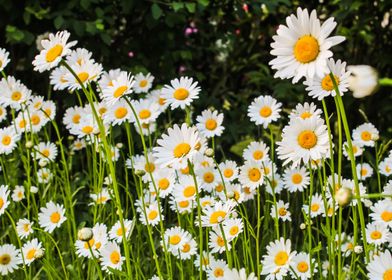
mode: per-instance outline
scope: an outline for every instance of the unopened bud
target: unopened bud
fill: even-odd
[[[69,140],[71,141],[75,139],[75,137],[71,135],[69,135],[68,137],[68,141]]]
[[[33,142],[32,141],[28,141],[25,143],[25,147],[28,149],[32,148],[33,146]]]
[[[372,134],[371,135],[371,140],[375,141],[379,140],[379,135],[374,133]]]
[[[35,186],[31,186],[30,188],[30,192],[35,194],[36,193],[38,192],[38,188]]]
[[[358,245],[354,247],[354,252],[357,254],[361,254],[363,251],[363,247],[359,245]]]
[[[147,173],[143,170],[136,170],[135,173],[135,175],[140,176],[140,177],[145,175]]]
[[[118,143],[117,142],[116,147],[120,149],[123,148],[124,144],[123,146],[123,143]]]
[[[300,225],[300,229],[303,230],[307,229],[306,228],[306,224],[305,223],[301,223]]]
[[[214,150],[210,148],[207,148],[205,152],[205,155],[209,157],[213,157],[214,155]]]
[[[37,259],[39,259],[43,257],[44,255],[44,249],[40,248],[36,250],[34,254],[34,257]]]
[[[85,228],[80,229],[78,232],[78,239],[82,241],[88,241],[92,239],[93,237],[93,232],[91,228],[83,227]]]
[[[39,160],[39,165],[40,167],[44,167],[49,163],[45,160],[42,160],[40,162]]]
[[[343,207],[347,205],[351,202],[353,194],[351,189],[344,187],[342,187],[337,191],[335,195],[335,199],[339,205],[339,206]]]

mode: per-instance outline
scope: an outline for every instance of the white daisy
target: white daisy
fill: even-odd
[[[10,244],[5,244],[0,246],[0,274],[4,276],[17,270],[20,263],[21,264],[22,263],[22,259],[19,253],[19,251],[14,245]]]
[[[228,267],[227,263],[223,260],[218,260],[212,259],[210,262],[208,271],[207,272],[208,279],[214,280],[219,279],[223,280],[224,279],[228,279],[230,278],[226,278],[225,271],[227,271]]]
[[[293,273],[293,271],[290,271],[293,278],[304,280],[308,279],[312,277],[311,271],[311,267],[314,263],[314,267],[312,272],[314,276],[317,271],[317,262],[315,262],[315,259],[310,260],[310,258],[309,254],[301,252],[294,256],[292,265],[291,266],[294,271],[296,273]]]
[[[211,230],[209,233],[209,243],[210,252],[213,253],[218,253],[220,254],[226,251],[226,246],[229,251],[231,249],[231,245],[229,240],[227,238],[225,243],[225,238],[224,238],[222,233],[219,227],[217,227],[216,230]]]
[[[109,237],[118,243],[120,243],[122,242],[123,234],[123,229],[122,229],[120,221],[119,221],[115,223],[109,232]],[[123,221],[126,234],[124,235],[128,238],[129,237],[132,231],[134,225],[133,221],[127,219],[123,219],[125,220]]]
[[[4,213],[7,207],[9,206],[10,202],[8,199],[8,198],[10,191],[7,185],[1,185],[0,188],[0,216]]]
[[[32,234],[34,230],[33,231],[32,226],[34,223],[27,219],[22,219],[22,218],[18,220],[16,224],[16,230],[19,237],[23,239],[23,238],[27,238],[30,234]]]
[[[222,125],[223,119],[223,113],[219,114],[217,110],[212,111],[208,109],[201,112],[201,115],[197,116],[196,120],[197,122],[196,126],[200,132],[204,137],[209,138],[216,136],[221,136],[222,132],[223,132],[224,128]]]
[[[263,125],[263,128],[267,128],[270,123],[279,119],[280,115],[281,109],[282,104],[277,102],[277,100],[272,97],[268,95],[266,96],[260,96],[255,99],[250,105],[248,109],[248,116],[251,120],[253,122],[257,125]]]
[[[110,77],[110,71],[106,80],[111,79],[106,86],[103,86],[101,81],[102,98],[108,105],[112,105],[116,103],[121,97],[131,94],[133,91],[134,78],[130,73],[123,71],[116,72],[112,72],[113,77]]]
[[[41,43],[43,49],[35,58],[32,64],[34,65],[34,70],[41,72],[52,69],[58,65],[62,58],[70,53],[70,48],[76,45],[77,41],[67,42],[70,36],[70,33],[66,31],[60,31],[55,34],[49,34],[49,39],[42,40]]]
[[[24,259],[25,264],[28,266],[30,266],[33,261],[37,258],[37,252],[44,250],[44,248],[42,248],[42,243],[37,240],[39,239],[35,238],[25,243],[22,248],[22,252]]]
[[[274,204],[271,206],[270,216],[273,217],[277,219],[281,219],[283,221],[291,221],[291,213],[288,209],[289,207],[289,203],[285,203],[284,201],[280,200],[276,203],[276,207]]]
[[[370,216],[374,222],[380,223],[392,228],[392,201],[388,199],[382,199],[384,200],[380,200],[376,203],[370,208],[371,211]]]
[[[356,141],[352,141],[352,149],[354,157],[357,157],[362,155],[363,153],[363,148],[361,144],[360,144]],[[343,143],[343,153],[344,155],[347,159],[351,159],[349,157],[348,150],[349,152],[348,145],[347,141]]]
[[[118,243],[112,242],[108,242],[100,251],[101,258],[100,259],[100,263],[104,271],[109,271],[108,267],[109,268],[120,270],[125,259],[125,257],[121,256],[121,251],[119,245],[116,244]]]
[[[67,88],[68,84],[69,81],[65,79],[68,73],[68,69],[64,66],[60,66],[53,70],[50,75],[50,84],[53,85],[53,89],[56,90],[63,90]]]
[[[215,203],[214,205],[208,206],[207,207],[203,209],[202,224],[203,227],[209,227],[216,226],[223,222],[224,220],[229,218],[233,212],[233,207],[234,209],[235,204],[232,200],[228,200],[228,201],[224,203],[220,201]]]
[[[245,161],[249,161],[252,160],[258,163],[260,163],[264,161],[265,160],[269,159],[269,148],[265,143],[261,141],[257,142],[253,141],[244,149],[243,153],[243,157]]]
[[[380,163],[378,167],[380,174],[384,175],[385,176],[390,176],[392,173],[392,159],[388,157],[381,162]]]
[[[7,78],[3,78],[0,82],[0,89],[2,93],[0,97],[0,103],[5,106],[9,106],[17,110],[19,110],[23,104],[27,104],[31,95],[31,90],[26,87],[21,81],[17,80],[12,76],[8,76]]]
[[[125,100],[119,100],[114,104],[110,106],[108,111],[103,115],[103,119],[106,124],[110,124],[113,126],[120,125],[126,122],[130,123],[132,119],[133,121],[133,115],[131,109]]]
[[[363,164],[358,163],[356,167],[358,179],[360,180],[364,180],[372,176],[373,174],[373,170],[371,166],[367,163],[361,163]]]
[[[387,280],[392,279],[392,257],[390,252],[388,249],[384,251],[386,252],[382,252],[378,255],[375,255],[373,260],[368,263],[366,267],[368,271],[368,275],[369,279],[380,280]]]
[[[322,25],[314,9],[309,16],[308,9],[297,8],[297,15],[291,15],[285,19],[287,25],[280,25],[277,31],[277,35],[273,36],[274,41],[271,45],[272,49],[271,54],[277,57],[270,62],[271,68],[277,70],[274,76],[284,79],[293,79],[294,84],[303,77],[307,77],[312,78],[316,75],[321,78],[328,70],[327,63],[327,59],[333,55],[329,49],[345,40],[345,38],[341,36],[328,37],[336,26],[335,18],[329,18]]]
[[[322,113],[323,112],[319,109],[317,107],[313,102],[309,104],[310,103],[306,102],[302,105],[303,104],[297,104],[297,106],[292,111],[289,116],[290,119],[295,118],[299,118],[306,119],[312,117],[318,118],[321,117]]]
[[[377,223],[376,223],[372,222],[374,223],[369,223],[366,228],[366,239],[368,243],[377,245],[378,246],[383,245],[383,244],[392,242],[392,234],[389,230],[387,226],[385,224]]]
[[[9,53],[6,49],[2,48],[0,48],[0,71],[3,71],[6,66],[7,66],[10,61],[9,57]]]
[[[106,225],[101,223],[96,223],[92,229],[91,229],[93,234],[91,239],[87,241],[83,241],[78,239],[75,243],[76,251],[77,255],[84,257],[86,257],[92,259],[94,253],[94,256],[98,258],[99,252],[108,242],[108,238],[107,229]]]
[[[67,86],[69,90],[73,91],[77,89],[81,89],[83,84],[84,88],[90,83],[98,80],[102,72],[102,65],[98,63],[94,63],[92,60],[88,62],[80,65],[77,63],[70,66],[77,77],[75,77],[73,73],[67,72],[64,78],[67,82]]]
[[[262,167],[261,164],[253,160],[249,161],[246,161],[244,165],[240,168],[240,172],[239,179],[240,183],[244,185],[249,187],[254,190],[255,189],[262,185],[264,181],[264,172]]]
[[[289,168],[285,170],[284,179],[284,183],[286,190],[287,188],[289,192],[294,192],[298,191],[301,192],[309,186],[310,181],[309,174],[306,169],[305,167],[298,167],[293,169]]]
[[[109,192],[108,188],[104,187],[105,188],[102,188],[100,192],[96,194],[90,194],[90,198],[94,201],[95,204],[106,204],[110,199],[111,201],[111,196]]]
[[[138,119],[141,124],[143,124],[154,123],[157,119],[160,114],[159,107],[156,103],[152,102],[152,100],[148,99],[144,99],[137,101],[133,101],[132,104]],[[133,121],[136,122],[135,117],[133,117]]]
[[[67,219],[65,216],[65,210],[63,206],[59,204],[55,204],[55,203],[51,201],[47,203],[45,207],[41,207],[40,209],[40,213],[38,215],[38,220],[39,224],[43,229],[49,233],[53,233],[54,229],[60,227],[63,222]]]
[[[24,199],[25,197],[25,190],[23,186],[19,185],[17,185],[13,191],[13,192],[11,196],[13,200],[13,201],[18,202]]]
[[[200,87],[198,87],[198,82],[193,82],[193,78],[184,77],[180,77],[180,79],[175,79],[170,82],[171,85],[165,85],[162,89],[162,97],[166,99],[166,101],[171,107],[171,109],[176,109],[174,108],[180,107],[181,109],[185,109],[185,107],[190,105],[194,99],[197,99],[200,91]]]
[[[152,87],[152,83],[154,79],[154,75],[153,77],[149,72],[147,75],[144,75],[143,73],[139,73],[135,75],[135,82],[133,86],[134,91],[135,93],[139,93],[148,92],[151,87]]]
[[[373,147],[375,142],[376,141],[374,140],[379,138],[379,132],[372,123],[364,123],[353,130],[352,134],[353,138],[353,140],[357,142],[359,145]]]
[[[219,168],[223,177],[224,180],[227,181],[231,181],[235,180],[238,176],[239,172],[237,165],[235,161],[227,160],[226,161],[219,164]]]
[[[13,126],[8,126],[10,127],[0,128],[0,154],[10,154],[16,147],[17,143],[20,139],[20,134],[17,134]]]
[[[324,207],[324,203],[321,195],[319,194],[314,194],[312,197],[311,201],[310,210],[310,217],[313,218],[323,214]],[[309,213],[309,205],[303,205],[303,209],[307,216]]]

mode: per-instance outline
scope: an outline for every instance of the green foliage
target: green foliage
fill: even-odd
[[[93,52],[95,58],[103,62],[105,69],[124,67],[133,72],[150,71],[156,78],[156,82],[163,84],[180,75],[194,76],[201,84],[203,92],[195,107],[199,110],[211,106],[224,111],[226,131],[221,144],[226,151],[234,144],[258,132],[248,119],[245,112],[252,99],[261,94],[271,94],[282,102],[285,107],[293,107],[295,103],[309,100],[302,85],[292,86],[290,82],[275,79],[268,63],[272,58],[269,46],[279,24],[299,6],[311,9],[316,8],[321,17],[335,17],[338,24],[336,33],[347,37],[346,42],[334,48],[335,57],[345,60],[350,64],[370,64],[378,69],[382,78],[392,76],[392,57],[391,24],[385,18],[392,5],[386,1],[367,1],[357,0],[325,1],[321,5],[319,1],[260,0],[248,1],[170,0],[152,1],[121,0],[19,1],[3,0],[0,9],[1,23],[0,45],[11,51],[13,63],[7,71],[14,74],[41,95],[49,91],[42,77],[32,73],[31,61],[37,52],[35,37],[46,32],[67,29],[80,44]],[[362,108],[371,122],[377,120],[378,128],[389,138],[392,134],[392,115],[387,113],[392,109],[391,95],[388,88],[381,88],[377,94],[362,100],[354,100],[348,93],[345,99],[350,116],[359,124],[364,120],[358,110]],[[198,31],[187,36],[183,33],[192,23]],[[59,94],[59,102],[68,97]]]

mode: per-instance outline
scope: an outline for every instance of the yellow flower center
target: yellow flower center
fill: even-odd
[[[162,106],[166,103],[166,99],[164,98],[159,98],[158,103],[160,103],[158,104]]]
[[[269,106],[265,106],[261,108],[259,112],[260,116],[265,118],[269,117],[272,113],[272,109]]]
[[[147,164],[146,162],[145,166],[145,170],[146,172],[151,173],[155,171],[155,165],[152,163]]]
[[[292,177],[292,182],[295,184],[300,184],[302,182],[302,178],[301,174],[295,173],[297,174],[293,174]]]
[[[311,211],[313,212],[317,212],[319,210],[320,206],[319,204],[315,203],[311,205]]]
[[[322,79],[321,84],[322,89],[324,89],[326,91],[332,91],[334,89],[334,85],[332,80],[329,74]],[[334,75],[334,78],[338,86],[339,82],[339,78],[338,77]]]
[[[383,275],[383,280],[392,280],[392,269],[389,269],[385,271]]]
[[[52,112],[50,108],[46,108],[44,111],[47,116],[50,116]]]
[[[219,210],[220,211],[216,211],[211,214],[210,219],[210,223],[212,224],[216,224],[225,218],[227,213],[225,211]]]
[[[146,80],[142,80],[139,82],[139,86],[143,88],[144,87],[148,84],[148,81]]]
[[[231,227],[229,231],[230,235],[235,236],[239,231],[239,227],[235,225],[236,226]]]
[[[127,86],[121,86],[117,88],[114,92],[113,96],[116,98],[117,98],[121,97],[128,88]]]
[[[123,107],[120,107],[116,109],[114,114],[117,119],[121,119],[125,117],[127,115],[128,111],[127,109]]]
[[[41,151],[42,155],[45,155],[43,156],[47,157],[51,154],[50,153],[49,149],[44,149]]]
[[[280,207],[278,211],[279,215],[280,216],[285,216],[287,214],[287,210],[283,207],[281,207],[281,209]]]
[[[260,160],[262,159],[264,155],[263,151],[259,150],[255,151],[253,154],[253,158],[256,160]]]
[[[224,185],[222,184],[218,184],[215,188],[216,192],[220,192],[223,191],[224,187]]]
[[[184,196],[188,198],[193,196],[195,194],[196,190],[194,186],[187,186],[184,190],[183,192]]]
[[[251,168],[248,172],[248,176],[249,178],[252,182],[256,182],[260,180],[261,176],[261,173],[259,169],[255,168]]]
[[[189,91],[187,89],[183,88],[179,88],[174,91],[173,97],[178,100],[185,100],[189,95]]]
[[[20,100],[22,96],[21,92],[17,91],[13,92],[11,95],[11,99],[14,101],[18,101]]]
[[[362,177],[366,176],[368,172],[366,168],[362,168],[361,171],[361,175]]]
[[[182,169],[180,169],[181,173],[185,175],[188,175],[190,171],[189,167],[188,166]]]
[[[392,220],[392,212],[388,211],[384,211],[383,213],[382,211],[381,217],[383,221],[388,222]]]
[[[225,244],[224,239],[220,236],[218,236],[217,239],[217,244],[221,247],[225,246]]]
[[[373,240],[377,240],[381,238],[382,237],[382,233],[379,231],[376,230],[374,231],[370,234],[370,236]]]
[[[26,255],[26,258],[29,260],[33,259],[35,255],[36,251],[36,249],[34,248],[30,250],[29,250]]]
[[[297,266],[298,271],[302,273],[304,273],[308,271],[309,267],[307,263],[303,261],[301,262],[299,262]]]
[[[8,265],[11,261],[11,256],[8,254],[4,254],[0,256],[0,264],[4,265]]]
[[[149,212],[148,216],[148,220],[153,220],[158,216],[158,212],[155,210],[153,210]]]
[[[61,217],[59,213],[57,212],[55,212],[51,214],[50,217],[50,221],[53,223],[57,223],[59,222]]]
[[[180,250],[184,253],[186,253],[190,251],[191,247],[189,244],[190,243],[186,243],[185,245],[184,243],[182,250]]]
[[[80,81],[83,83],[89,78],[89,74],[86,72],[82,72],[77,75]]]
[[[274,259],[275,264],[279,266],[282,266],[286,264],[288,260],[289,256],[288,255],[285,251],[281,251],[277,253]]]
[[[223,277],[224,275],[224,270],[221,268],[216,268],[214,271],[214,276],[217,277]]]
[[[177,204],[182,208],[187,208],[189,205],[189,201],[185,200],[186,201],[181,201]]]
[[[306,119],[311,117],[313,115],[309,112],[304,112],[299,116],[303,119]]]
[[[363,131],[361,134],[361,139],[364,141],[370,141],[371,139],[371,133],[370,133],[367,131]]]
[[[150,117],[151,115],[151,114],[150,110],[146,109],[144,109],[140,111],[139,114],[139,118],[142,119],[146,119]]]
[[[33,125],[37,125],[39,124],[41,119],[40,118],[38,115],[32,115],[31,118],[31,122]]]
[[[169,187],[170,183],[168,179],[164,178],[162,180],[161,178],[158,182],[158,185],[161,190],[165,190]]]
[[[174,149],[173,154],[174,152],[174,157],[178,158],[182,157],[186,155],[190,152],[191,148],[191,146],[187,143],[179,143]]]
[[[85,126],[82,128],[82,132],[86,134],[89,134],[93,132],[93,127],[91,126]]]
[[[110,261],[114,264],[118,264],[120,261],[120,255],[117,251],[113,251],[110,255]]]
[[[72,118],[72,121],[74,124],[78,124],[80,122],[81,116],[79,114],[75,114]]]
[[[11,142],[11,140],[12,140],[10,136],[6,135],[5,136],[4,135],[2,139],[2,143],[4,146],[8,146]]]
[[[0,200],[0,208],[1,210],[4,205],[4,201],[1,197]]]
[[[206,172],[203,177],[204,181],[207,183],[212,183],[214,180],[214,174],[211,172]]]
[[[119,236],[122,236],[123,235],[123,231],[121,227],[119,227],[116,233],[118,237]]]
[[[213,119],[208,119],[205,124],[205,126],[208,130],[212,130],[216,129],[217,125],[217,122]]]
[[[232,177],[234,173],[232,169],[225,169],[223,173],[223,175],[227,178],[228,178]]]
[[[107,112],[107,109],[103,107],[101,109],[100,107],[98,111],[100,115],[101,116]]]
[[[319,53],[319,45],[317,39],[316,39],[310,35],[305,35],[300,38],[296,43],[294,47],[294,55],[297,61],[301,63],[308,63],[314,61],[317,57]]]
[[[59,44],[56,45],[47,51],[46,56],[46,61],[50,63],[51,62],[52,62],[58,57],[62,54],[63,48],[63,46]]]
[[[174,236],[170,236],[169,241],[170,244],[172,245],[176,245],[180,243],[181,239],[182,238],[178,235],[172,235]]]
[[[299,145],[303,148],[306,149],[310,149],[314,147],[317,143],[317,137],[315,133],[313,131],[309,130],[303,130],[299,135],[297,140]]]

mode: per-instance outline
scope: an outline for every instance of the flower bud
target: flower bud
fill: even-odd
[[[117,143],[116,146],[118,149],[124,148],[122,147],[124,146],[123,143],[119,142],[121,143]]]
[[[305,223],[301,223],[300,225],[300,229],[303,230],[307,229],[306,228],[306,224]]]
[[[35,186],[31,186],[30,188],[30,192],[35,194],[36,193],[38,192],[38,188]]]
[[[32,148],[33,146],[33,142],[32,141],[28,141],[25,143],[25,147],[28,149]]]
[[[43,257],[44,255],[44,249],[40,248],[36,250],[34,254],[34,257],[37,259],[39,259]]]
[[[357,254],[361,254],[363,251],[363,247],[359,245],[358,245],[354,247],[354,252]]]
[[[145,175],[147,173],[143,170],[136,170],[135,172],[135,176],[136,175],[140,177]]]
[[[91,228],[83,227],[85,228],[80,229],[78,232],[78,239],[82,241],[88,241],[92,239],[93,237],[93,232]]]
[[[41,167],[45,167],[48,163],[48,161],[46,160],[40,160],[39,163],[40,168]]]
[[[207,150],[206,148],[205,155],[209,157],[213,157],[214,155],[214,150],[210,148],[208,148]]]
[[[376,70],[372,67],[367,65],[352,65],[347,67],[347,70],[351,72],[351,75],[348,80],[349,84],[349,88],[353,93],[354,98],[362,98],[370,95],[374,93],[378,85],[378,74]]]
[[[342,187],[337,191],[335,195],[335,199],[339,205],[339,206],[343,207],[347,205],[351,202],[353,195],[352,190],[348,188],[344,187]]]

